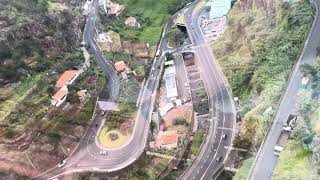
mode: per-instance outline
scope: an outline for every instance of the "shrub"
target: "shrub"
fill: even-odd
[[[190,124],[185,120],[187,119],[174,119],[173,121],[173,125],[183,125],[187,126]]]

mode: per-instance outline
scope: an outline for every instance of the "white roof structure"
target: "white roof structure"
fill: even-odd
[[[98,101],[98,105],[101,110],[106,111],[119,111],[119,109],[117,104],[113,102],[103,101]]]
[[[178,96],[176,82],[176,73],[175,68],[174,66],[170,66],[165,69],[164,75],[165,83],[167,94],[167,98],[171,99],[175,99]]]
[[[205,6],[210,8],[209,18],[212,19],[218,18],[226,15],[230,9],[231,7],[231,0],[209,0],[206,4]]]
[[[160,116],[162,116],[166,115],[168,111],[169,111],[174,107],[173,103],[169,103],[164,106],[159,108]]]

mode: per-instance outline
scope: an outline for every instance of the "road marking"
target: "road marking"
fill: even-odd
[[[236,131],[236,130],[232,128],[222,127],[218,127],[218,129],[225,130]]]

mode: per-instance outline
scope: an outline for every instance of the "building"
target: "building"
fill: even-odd
[[[128,68],[124,61],[118,61],[120,62],[116,62],[114,65],[115,68],[117,72],[122,72],[127,70]]]
[[[130,16],[126,19],[125,24],[129,26],[136,27],[140,28],[140,25],[137,21],[135,17]]]
[[[170,131],[163,131],[161,128],[160,131],[155,141],[151,141],[149,144],[149,147],[152,149],[159,148],[163,148],[168,149],[177,148],[178,146],[178,142],[179,136],[177,131],[176,130]]]
[[[79,71],[77,70],[67,70],[59,77],[56,83],[55,87],[58,88],[58,91],[52,96],[51,101],[51,105],[58,107],[59,106],[65,101],[68,93],[67,85],[71,84],[76,80],[79,75]]]
[[[76,91],[78,92],[76,93],[80,100],[83,101],[86,96],[86,94],[87,90],[78,90],[80,91]]]
[[[174,66],[170,66],[165,69],[164,76],[166,91],[167,98],[171,100],[169,101],[173,101],[177,99],[178,95],[176,83],[176,73],[175,68]]]
[[[179,136],[176,130],[172,131],[166,131],[161,133],[164,133],[160,135],[160,139],[159,140],[161,143],[161,148],[165,148],[169,149],[173,148],[177,148],[178,144],[178,138]]]
[[[58,107],[59,106],[64,102],[65,102],[68,92],[67,88],[65,87],[61,88],[52,96],[51,102],[51,105]]]
[[[159,108],[159,110],[160,116],[163,116],[167,114],[167,112],[174,108],[174,104],[171,102],[169,103],[164,106]]]
[[[121,4],[112,3],[111,1],[107,3],[107,15],[112,16],[118,16],[124,9],[124,5],[119,5]]]
[[[64,72],[59,78],[56,83],[55,87],[57,88],[61,88],[69,84],[72,84],[76,79],[79,75],[79,74],[78,70],[68,70]]]
[[[109,35],[109,33],[100,33],[98,36],[98,42],[103,43],[113,43],[112,39]]]
[[[205,5],[205,6],[209,11],[209,18],[210,20],[214,19],[219,18],[226,15],[230,9],[231,7],[231,0],[209,0]]]

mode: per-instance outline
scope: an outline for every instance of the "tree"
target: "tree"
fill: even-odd
[[[55,88],[51,85],[50,84],[47,88],[47,92],[49,95],[53,95],[55,91]]]
[[[165,55],[167,60],[169,61],[174,59],[174,55],[173,57],[172,53],[166,52],[166,54]]]
[[[313,79],[314,78],[317,78],[317,70],[314,66],[307,64],[302,64],[300,68],[300,70],[304,76],[308,76],[311,75]]]
[[[70,92],[67,97],[66,99],[68,103],[69,102],[72,104],[79,103],[80,101],[80,100],[76,93],[74,92]]]
[[[67,87],[70,93],[71,92],[76,92],[82,89],[77,85],[75,84],[70,84],[68,85],[67,86]]]

